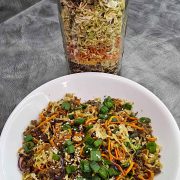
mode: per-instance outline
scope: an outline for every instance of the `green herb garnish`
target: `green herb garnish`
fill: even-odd
[[[60,155],[56,154],[53,154],[52,157],[53,160],[58,161],[60,160]]]
[[[69,109],[70,111],[71,106],[69,102],[63,102],[61,106],[63,109],[68,111]]]
[[[154,142],[148,142],[146,145],[146,147],[149,151],[150,153],[154,154],[156,151],[157,144]]]

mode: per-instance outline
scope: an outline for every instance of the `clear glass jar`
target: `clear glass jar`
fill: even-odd
[[[127,0],[58,0],[59,17],[64,43],[64,48],[66,53],[66,57],[69,63],[69,66],[72,73],[90,71],[100,72],[104,72],[116,74],[118,73],[120,69],[123,52],[123,42],[125,34],[126,24],[127,18],[126,14]]]

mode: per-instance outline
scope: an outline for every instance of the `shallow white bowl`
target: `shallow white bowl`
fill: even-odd
[[[21,180],[21,174],[18,169],[17,162],[17,150],[21,147],[22,139],[22,133],[32,119],[36,119],[43,108],[46,107],[49,101],[55,101],[61,98],[67,93],[73,93],[84,100],[93,99],[91,98],[99,97],[103,98],[104,95],[109,95],[113,97],[121,98],[130,100],[134,102],[134,110],[139,112],[138,116],[149,116],[152,120],[153,131],[154,135],[158,137],[158,142],[162,148],[161,155],[161,161],[163,165],[162,173],[155,177],[155,180],[180,180],[180,132],[172,115],[162,102],[153,94],[149,90],[134,82],[125,78],[113,75],[101,73],[81,73],[66,76],[53,80],[43,85],[35,90],[26,97],[22,101],[14,110],[8,119],[6,125],[5,125],[1,135],[0,148],[0,180]]]

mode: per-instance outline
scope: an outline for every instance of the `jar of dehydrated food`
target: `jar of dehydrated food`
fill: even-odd
[[[117,74],[120,70],[121,62],[123,51],[123,41],[125,34],[127,16],[126,15],[127,0],[58,0],[59,17],[64,43],[64,48],[66,53],[66,57],[69,63],[70,69],[72,73],[89,71],[102,72]]]

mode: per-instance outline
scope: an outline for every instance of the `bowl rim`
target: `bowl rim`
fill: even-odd
[[[12,118],[19,108],[21,108],[24,103],[26,104],[27,100],[31,98],[32,96],[33,95],[37,93],[43,88],[59,81],[64,82],[62,81],[66,81],[70,79],[77,78],[81,76],[84,76],[84,78],[91,76],[93,77],[104,78],[108,78],[113,80],[117,80],[130,84],[138,89],[142,91],[152,98],[166,113],[168,115],[168,119],[170,119],[171,123],[172,127],[173,125],[173,130],[176,135],[177,139],[179,139],[179,141],[176,141],[177,144],[178,142],[177,146],[180,149],[180,131],[176,121],[169,110],[163,102],[154,94],[149,90],[140,84],[134,81],[124,77],[116,75],[98,72],[85,72],[81,73],[76,73],[63,76],[53,79],[41,85],[32,91],[23,98],[16,106],[9,116],[4,126],[0,136],[0,141],[1,147],[4,147],[4,145],[6,141],[6,136],[9,132],[9,129],[12,122],[14,122],[14,119]],[[1,157],[3,157],[2,150],[4,148],[0,148],[0,167],[2,166],[2,162]],[[180,179],[180,166],[179,166],[177,174],[177,180]],[[1,172],[0,175],[3,179],[3,172]],[[179,165],[180,163],[180,156],[179,159]],[[4,171],[0,168],[0,171]]]

